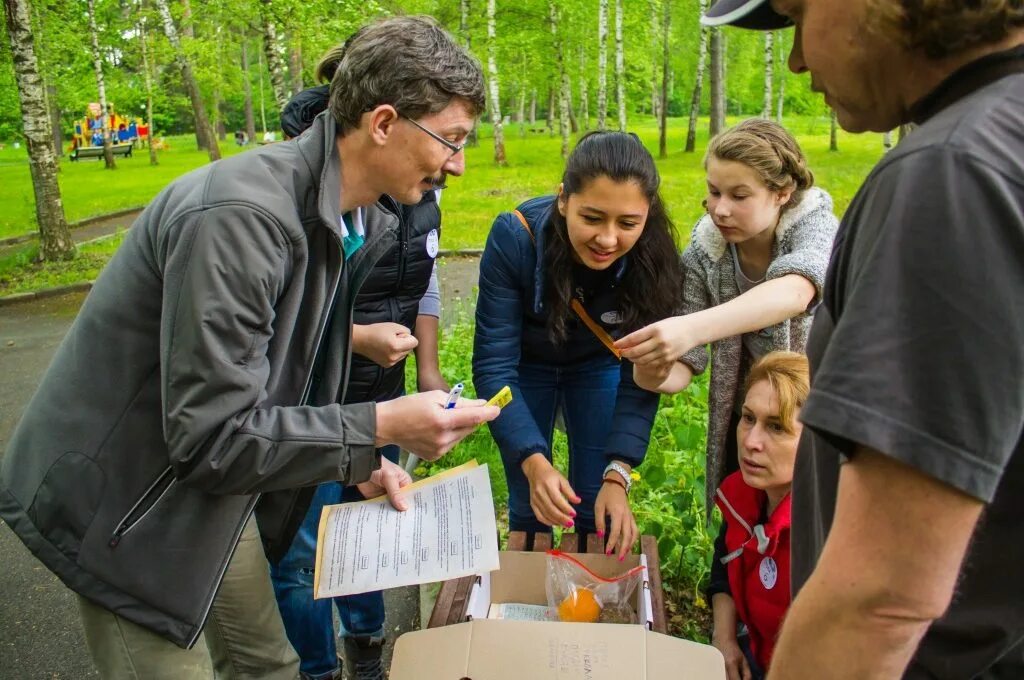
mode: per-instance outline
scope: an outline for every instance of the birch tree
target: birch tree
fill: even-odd
[[[294,35],[292,37],[293,44],[289,52],[289,68],[291,79],[291,92],[293,95],[302,91],[304,87],[302,68],[302,55],[301,38]]]
[[[597,130],[606,130],[607,104],[607,48],[608,26],[608,0],[599,0],[598,25],[598,59]]]
[[[693,92],[691,98],[688,126],[685,148],[685,152],[694,152],[695,146],[696,130],[702,96],[703,84],[706,67],[708,43],[708,28],[701,24],[699,38],[698,57]],[[699,0],[699,9],[698,20],[705,13],[707,6],[707,0]]]
[[[618,115],[618,128],[621,132],[626,130],[626,109],[625,86],[623,31],[623,0],[615,0],[616,15],[615,20],[615,34],[616,56],[615,62],[616,80],[616,91]]]
[[[662,75],[659,120],[659,158],[667,158],[667,115],[670,67],[670,32],[671,2],[667,0],[662,0],[662,45],[663,49],[662,62]]]
[[[260,0],[260,16],[263,35],[264,51],[267,67],[269,71],[272,92],[279,111],[283,110],[289,99],[289,93],[287,87],[283,54],[273,17],[273,9],[270,0]],[[167,0],[157,0],[163,2]]]
[[[35,41],[31,23],[28,0],[3,0],[7,32],[10,39],[12,57],[36,207],[36,220],[39,231],[41,260],[67,259],[74,254],[74,245],[64,213],[58,179],[58,165],[53,146],[52,123],[46,106],[43,83],[39,72]]]
[[[709,132],[712,137],[725,129],[725,92],[724,53],[721,29],[712,27],[709,32],[711,70],[710,75],[711,96]]]
[[[562,159],[567,158],[569,154],[570,138],[570,103],[569,80],[564,61],[563,47],[558,28],[559,20],[557,7],[554,0],[548,0],[549,18],[549,23],[553,41],[558,75],[560,84],[559,91],[559,126],[562,144],[561,149]],[[601,0],[606,6],[608,0]]]
[[[93,66],[96,80],[101,111],[100,118],[102,128],[103,152],[106,169],[117,169],[112,150],[110,119],[106,98],[105,82],[102,61],[102,55],[100,51],[97,24],[95,16],[95,0],[87,0],[87,12],[90,34]]]
[[[496,41],[496,21],[495,0],[488,0],[487,11],[487,52],[490,100],[489,105],[493,129],[494,143],[494,162],[499,165],[506,165],[506,159],[500,107],[499,86],[499,79],[495,54],[497,50]]]
[[[194,120],[197,131],[208,143],[208,153],[211,161],[220,160],[220,153],[216,138],[211,127],[204,103],[192,70],[191,64],[184,52],[168,5],[167,0],[154,0],[161,17],[165,33],[174,53],[174,57],[181,72],[182,80],[192,104]]]
[[[589,108],[589,95],[586,62],[586,49],[581,45],[579,52],[580,93],[580,109],[579,116],[581,129],[585,131],[589,129],[589,119],[590,115]]]
[[[241,62],[244,97],[244,113],[247,139],[254,144],[256,135],[253,100],[248,52],[248,41],[244,35],[241,40]]]
[[[773,33],[767,30],[764,34],[764,96],[761,117],[767,119],[771,118],[773,106],[774,53],[773,46]]]
[[[154,133],[153,118],[153,88],[148,46],[148,32],[146,28],[146,17],[142,17],[138,23],[137,28],[139,36],[146,92],[146,106],[147,128],[149,132],[148,140],[149,162],[154,166],[159,164],[156,150],[152,142]]]

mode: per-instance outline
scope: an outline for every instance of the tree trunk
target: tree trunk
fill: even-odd
[[[264,85],[264,80],[263,51],[257,51],[258,61],[259,88],[260,100],[260,105],[261,125],[264,137],[268,132],[266,120],[266,101]]]
[[[59,158],[63,156],[63,137],[61,127],[61,117],[56,86],[48,83],[46,87],[47,108],[50,113],[51,119],[51,126],[53,131],[54,149],[56,156]]]
[[[502,121],[500,109],[499,84],[498,70],[496,64],[496,16],[495,0],[488,0],[487,11],[487,52],[491,118],[493,127],[494,147],[494,160],[497,165],[506,165],[506,160]]]
[[[556,99],[555,88],[549,85],[548,92],[548,103],[546,121],[546,126],[550,136],[554,136],[554,122]]]
[[[567,71],[563,77],[562,90],[566,103],[567,111],[571,134],[578,134],[579,127],[574,109],[572,106],[572,98],[571,81]]]
[[[525,127],[526,107],[526,90],[525,83],[521,83],[518,104],[518,111],[519,133],[519,137],[525,137],[526,131]]]
[[[711,98],[709,135],[713,136],[723,131],[725,127],[725,95],[723,47],[721,29],[711,27],[709,36],[711,69],[710,74]]]
[[[166,0],[154,0],[162,19],[165,33],[172,47],[176,61],[181,72],[183,82],[192,104],[196,129],[201,131],[209,145],[208,152],[211,161],[220,160],[219,148],[208,118],[202,98],[189,61],[184,52]]]
[[[834,109],[832,108],[830,118],[830,145],[829,150],[833,152],[838,151],[838,138],[837,131],[838,133],[837,115]]]
[[[700,33],[697,65],[689,115],[688,128],[685,146],[685,152],[695,152],[695,146],[696,130],[702,96],[704,74],[706,69],[708,42],[708,28],[701,26]],[[698,17],[703,16],[707,6],[707,0],[700,0]]]
[[[615,0],[616,13],[615,20],[615,34],[616,56],[615,61],[616,83],[616,92],[618,115],[618,127],[619,131],[625,131],[627,122],[625,92],[624,58],[623,37],[623,14],[624,10],[622,0]]]
[[[589,93],[585,54],[585,50],[581,45],[579,53],[579,57],[580,67],[579,71],[580,85],[580,110],[579,112],[580,126],[584,131],[589,130]]]
[[[607,49],[608,27],[608,0],[599,0],[598,29],[598,81],[597,104],[597,130],[605,130],[607,126],[606,120],[607,114]]]
[[[277,36],[277,30],[273,21],[273,16],[271,4],[272,0],[260,0],[260,12],[263,34],[264,52],[269,73],[273,95],[279,111],[283,110],[289,99],[289,94],[287,90],[284,60]]]
[[[669,85],[670,63],[670,33],[671,3],[667,0],[662,1],[662,39],[663,43],[662,66],[662,76],[659,121],[659,158],[667,158],[667,112]]]
[[[773,34],[770,30],[764,33],[764,62],[765,66],[764,73],[764,88],[763,105],[761,117],[767,119],[771,118],[773,106],[774,53],[773,44]]]
[[[658,45],[660,33],[659,7],[658,0],[650,0],[649,4],[650,12],[650,42],[651,50],[650,54],[651,72],[651,114],[656,118],[660,117],[659,110],[658,59]]]
[[[110,115],[106,100],[105,83],[102,65],[102,57],[99,47],[98,30],[95,18],[95,0],[88,0],[87,9],[90,32],[94,70],[97,84],[101,114],[104,158],[106,169],[116,169],[116,165],[112,151],[110,129]]]
[[[146,108],[146,116],[148,132],[148,148],[150,165],[158,165],[158,160],[156,150],[152,142],[154,133],[153,122],[153,92],[152,75],[150,67],[148,46],[147,45],[147,32],[145,26],[145,21],[143,18],[138,24],[138,30],[140,42],[147,101]]]
[[[194,39],[195,37],[190,0],[182,0],[182,34],[189,39]]]
[[[537,100],[537,92],[536,88],[531,88],[531,95],[529,111],[529,122],[531,127],[536,126]]]
[[[248,40],[243,36],[241,43],[242,79],[243,79],[244,101],[245,130],[248,142],[251,144],[255,143],[256,132],[255,128],[254,111],[247,46]]]
[[[53,147],[53,136],[49,114],[46,108],[43,82],[40,76],[28,3],[24,0],[3,0],[8,35],[10,39],[13,65],[18,92],[36,207],[36,218],[40,236],[40,260],[68,259],[74,252],[74,245],[64,213],[58,179],[58,163]]]
[[[549,25],[553,40],[558,75],[560,80],[559,97],[559,125],[562,143],[561,152],[563,160],[568,157],[570,142],[570,104],[569,81],[565,66],[562,41],[558,32],[559,19],[558,12],[554,0],[548,0],[549,20]],[[607,7],[607,0],[601,0],[605,7]]]
[[[291,91],[292,95],[296,94],[302,91],[304,87],[302,68],[302,56],[301,43],[300,39],[293,36],[294,44],[289,52],[289,69],[291,77]]]

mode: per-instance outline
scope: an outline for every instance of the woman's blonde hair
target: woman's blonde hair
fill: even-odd
[[[879,32],[909,49],[920,49],[930,58],[937,59],[958,54],[972,48],[1000,42],[1008,37],[1012,31],[1024,27],[1024,0],[869,0],[868,12]]]
[[[777,396],[779,407],[779,419],[784,430],[790,434],[794,433],[795,414],[805,403],[809,393],[809,367],[806,355],[788,351],[775,351],[765,355],[751,367],[744,385],[744,397],[753,385],[761,381],[767,381]]]
[[[741,163],[753,169],[766,187],[774,193],[793,188],[793,194],[783,210],[799,204],[805,191],[814,185],[814,177],[807,165],[806,159],[797,141],[784,127],[766,119],[755,118],[746,120],[718,135],[711,140],[704,159],[705,170],[710,158]]]

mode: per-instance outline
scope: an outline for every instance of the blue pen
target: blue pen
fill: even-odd
[[[451,390],[448,396],[445,408],[450,409],[454,408],[463,391],[464,387],[463,383],[457,383]]]

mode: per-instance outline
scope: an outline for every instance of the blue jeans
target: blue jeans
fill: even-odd
[[[603,471],[607,463],[605,445],[610,434],[621,372],[620,363],[610,355],[607,359],[593,360],[570,366],[559,366],[519,363],[519,386],[524,399],[535,421],[551,447],[556,413],[560,407],[565,422],[569,452],[568,481],[582,501],[576,508],[577,515],[574,521],[577,532],[591,533],[595,531],[594,505],[602,484]],[[531,508],[529,483],[519,464],[503,458],[509,492],[509,530],[532,532],[548,532],[552,529],[538,521]]]
[[[313,600],[313,579],[318,527],[322,508],[326,505],[363,500],[356,487],[345,487],[333,481],[318,486],[306,516],[284,558],[277,565],[271,565],[271,578],[287,636],[300,658],[300,670],[312,678],[329,678],[338,667],[331,599]],[[374,592],[333,598],[342,626],[341,636],[383,636],[385,616],[383,592]],[[397,463],[399,455],[399,447],[391,445],[380,449],[383,456]]]

